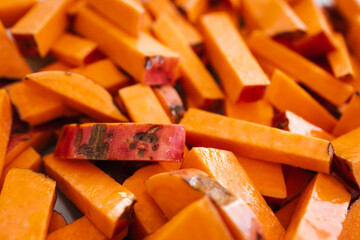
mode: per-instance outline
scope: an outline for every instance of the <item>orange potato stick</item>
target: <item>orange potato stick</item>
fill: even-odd
[[[354,72],[350,57],[350,54],[343,36],[339,33],[334,33],[334,37],[336,41],[336,49],[326,55],[329,62],[335,77],[344,80],[353,78],[354,74]]]
[[[196,24],[200,16],[205,12],[208,7],[208,1],[198,0],[175,0],[175,3],[179,11],[191,22],[195,24]],[[229,0],[232,2],[239,2],[239,0]]]
[[[69,33],[65,33],[59,37],[51,48],[51,51],[54,56],[60,60],[72,66],[76,67],[85,65],[98,60],[101,56],[97,49],[97,44],[91,40],[85,39]]]
[[[12,110],[11,106],[10,99],[5,89],[0,89],[0,114],[1,118],[0,125],[0,177],[2,177],[1,171],[2,172],[5,166],[7,149],[10,138],[12,123]]]
[[[356,128],[358,129],[353,130],[331,141],[332,145],[333,144],[335,155],[333,168],[336,174],[337,174],[344,180],[356,189],[360,188],[360,158],[358,152],[359,152],[360,136],[360,128]]]
[[[297,197],[282,207],[275,213],[277,217],[286,230],[287,229],[289,225],[294,212],[299,202],[300,197]]]
[[[0,189],[3,187],[4,181],[7,174],[10,170],[10,169],[15,168],[29,169],[36,172],[40,172],[42,167],[42,165],[41,156],[31,147],[29,147],[21,153],[10,163],[3,169],[0,180]]]
[[[237,157],[239,161],[257,189],[258,189],[263,196],[281,199],[287,198],[287,193],[286,186],[281,164],[273,163],[262,161],[241,157]]]
[[[294,199],[300,195],[305,189],[311,181],[314,176],[314,172],[308,171],[303,169],[291,167],[286,176],[287,196],[287,201],[290,201]]]
[[[26,76],[24,83],[35,88],[45,91],[62,100],[65,104],[74,109],[86,114],[95,119],[102,121],[129,121],[114,105],[110,94],[102,87],[91,80],[78,74],[61,71],[49,71],[47,72],[40,72],[32,74]]]
[[[238,119],[251,122],[268,126],[272,126],[272,120],[274,116],[274,110],[272,106],[265,100],[260,100],[255,102],[249,103],[243,102],[233,103],[227,98],[224,103],[225,105],[224,110],[225,108],[225,115],[229,117]]]
[[[33,56],[38,52],[42,58],[48,53],[55,42],[67,28],[68,22],[66,14],[66,10],[72,0],[45,0],[36,5],[28,12],[11,28],[11,32],[17,43],[22,53],[26,55]]]
[[[180,53],[181,57],[180,67],[181,77],[182,75],[181,82],[185,90],[186,94],[191,95],[198,107],[208,108],[215,104],[215,102],[223,99],[224,98],[223,94],[213,78],[198,57],[188,45],[185,38],[182,36],[178,30],[178,26],[166,15],[161,15],[154,24],[152,28],[158,39],[159,39],[172,49]]]
[[[66,226],[67,224],[66,220],[64,218],[61,214],[54,210],[51,217],[48,229],[48,235],[53,232],[57,230]]]
[[[49,121],[57,118],[64,115],[65,110],[66,112],[66,107],[59,99],[55,98],[51,95],[44,91],[31,87],[27,85],[23,82],[18,82],[20,83],[13,84],[6,88],[9,94],[12,103],[17,111],[19,115],[20,119],[28,123],[32,126],[38,125]]]
[[[130,84],[130,77],[128,76],[118,69],[112,61],[108,59],[103,59],[105,60],[100,60],[82,67],[76,68],[69,71],[80,74],[92,80],[100,85],[104,88],[111,93],[115,93],[117,91],[121,88]]]
[[[12,134],[8,145],[6,154],[5,159],[4,167],[6,167],[18,156],[25,150],[30,147],[32,147],[39,152],[43,150],[50,145],[53,138],[53,131],[48,129],[34,129],[24,133],[16,133]]]
[[[179,59],[179,55],[158,42],[147,33],[140,33],[138,39],[129,35],[110,22],[104,19],[89,8],[83,8],[79,10],[75,20],[74,29],[80,34],[98,43],[99,49],[107,55],[118,65],[138,81],[150,85],[160,85],[173,84],[175,80],[174,75],[178,65]]]
[[[185,20],[185,19],[179,12],[174,4],[169,0],[151,0],[143,3],[146,9],[157,19],[160,15],[164,14],[168,16],[173,22],[175,22],[181,34],[187,41],[190,46],[196,51],[202,49],[203,41],[202,35],[198,31],[192,24]]]
[[[284,232],[283,228],[272,211],[245,171],[234,154],[228,151],[206,148],[192,148],[183,163],[182,168],[193,168],[198,169],[206,173],[239,198],[244,200],[246,204],[248,204],[257,217],[261,224],[264,232],[265,239],[272,239],[276,240],[281,239]]]
[[[72,67],[67,64],[60,61],[57,61],[53,62],[45,66],[38,71],[67,71],[71,69],[71,68]]]
[[[277,163],[287,164],[293,166],[325,173],[330,173],[330,166],[333,155],[333,150],[329,141],[300,135],[269,127],[227,117],[195,109],[190,109],[185,113],[184,117],[180,123],[185,126],[187,143],[193,146],[212,147],[233,151],[236,155],[261,160]]]
[[[214,205],[208,197],[204,197],[188,206],[176,216],[150,236],[146,237],[145,240],[163,240],[170,239],[174,240],[187,239],[198,239],[217,240],[215,239],[229,240],[233,238],[216,209]]]
[[[274,123],[274,126],[281,129],[286,130],[290,132],[306,136],[309,136],[318,138],[330,141],[334,138],[333,136],[326,132],[322,129],[308,122],[299,116],[295,114],[290,111],[286,111],[278,117],[277,118]]]
[[[65,226],[52,232],[48,234],[47,240],[65,240],[63,239],[72,240],[87,240],[91,239],[98,240],[109,240],[102,232],[98,230],[94,224],[90,222],[88,218],[84,216]],[[113,240],[120,240],[124,238],[127,234],[127,228],[125,228],[120,234],[110,239]]]
[[[297,15],[293,11],[288,3],[282,0],[245,0],[243,1],[245,20],[247,25],[249,21],[250,26],[261,28],[265,33],[271,36],[289,36],[292,38],[297,38],[303,35],[307,31],[307,27]]]
[[[2,189],[0,197],[0,239],[8,240],[15,239],[46,239],[48,228],[56,197],[55,190],[56,182],[48,178],[41,174],[32,171],[28,169],[20,169],[14,168],[9,171],[6,177],[3,189]]]
[[[128,33],[136,37],[138,37],[140,33],[140,30],[145,12],[144,8],[142,6],[139,2],[132,0],[88,0],[88,4],[104,16],[113,22],[117,24],[117,25]]]
[[[333,132],[333,135],[337,137],[346,133],[356,128],[360,127],[360,93],[358,90],[353,96],[350,101],[348,105],[346,107],[340,119]]]
[[[153,89],[158,99],[170,118],[173,123],[178,123],[181,119],[185,111],[185,108],[181,99],[181,98],[175,88],[171,86],[167,85],[165,86],[161,86]]]
[[[316,0],[301,0],[293,4],[292,7],[296,15],[304,22],[307,27],[307,35],[303,38],[296,41],[293,44],[296,49],[305,56],[314,57],[323,55],[336,48],[336,41],[332,34],[332,30],[329,24],[328,24],[325,16],[321,9],[317,5]]]
[[[106,237],[111,238],[116,235],[128,226],[133,217],[133,206],[136,201],[135,196],[128,190],[91,163],[87,161],[76,161],[57,159],[52,154],[44,157],[44,162],[46,173],[56,181],[60,189],[91,221]]]
[[[359,62],[360,56],[360,48],[359,44],[360,38],[360,15],[358,15],[352,19],[349,24],[349,29],[348,33],[347,38],[348,43],[351,49],[354,53],[358,60]]]
[[[342,223],[345,219],[345,217],[350,200],[351,197],[343,185],[330,176],[319,173],[312,181],[300,198],[299,203],[294,213],[288,228],[284,236],[283,240],[296,239],[337,239],[342,229]]]
[[[193,202],[200,199],[204,196],[208,196],[212,200],[235,239],[258,239],[263,237],[262,233],[262,229],[256,217],[250,208],[243,200],[238,198],[205,173],[196,169],[183,169],[181,170],[158,174],[151,177],[145,182],[146,188],[152,198],[156,201],[163,211],[166,216],[170,219],[177,215],[180,211]]]
[[[337,121],[335,117],[334,117],[319,103],[308,93],[289,77],[281,71],[277,70],[273,73],[271,79],[271,83],[267,90],[266,95],[266,99],[275,107],[282,112],[288,110],[296,114],[319,127],[320,127],[329,132],[333,130],[336,125]]]
[[[259,100],[265,92],[265,87],[269,84],[269,80],[256,61],[250,52],[235,26],[232,22],[228,14],[224,12],[217,12],[209,14],[203,15],[201,19],[201,25],[204,35],[205,46],[209,55],[211,63],[219,75],[223,85],[225,92],[231,101],[236,102],[240,100],[248,102]]]
[[[153,19],[149,12],[145,11],[143,19],[141,26],[141,30],[143,31],[151,34],[151,26],[153,23]]]
[[[264,34],[256,30],[248,39],[248,46],[256,55],[276,65],[277,68],[290,76],[296,76],[302,83],[331,103],[337,106],[340,106],[346,102],[350,97],[354,90],[351,85],[339,81],[324,70],[295,52],[269,38]]]
[[[352,204],[347,214],[344,222],[342,223],[343,227],[339,237],[338,236],[338,240],[355,240],[360,239],[359,223],[360,205],[360,200],[358,200]]]
[[[124,181],[123,186],[133,192],[137,199],[137,203],[135,204],[134,209],[135,214],[134,223],[130,226],[129,231],[129,235],[132,239],[139,240],[152,233],[158,229],[167,222],[167,219],[159,207],[156,203],[147,192],[145,188],[144,182],[150,177],[154,175],[165,171],[165,169],[158,164],[154,164],[138,169],[132,176],[128,178]]]
[[[16,46],[13,42],[8,36],[5,28],[0,21],[0,63],[2,67],[0,69],[0,78],[21,78],[28,74],[32,72],[32,71],[24,59],[19,52]]]
[[[355,17],[360,14],[360,5],[358,1],[356,0],[335,0],[335,3],[337,8],[340,12],[343,17],[344,17],[349,21],[353,19]]]
[[[37,3],[37,0],[2,0],[0,3],[0,20],[4,25],[4,26],[8,28],[14,25],[27,11]]]

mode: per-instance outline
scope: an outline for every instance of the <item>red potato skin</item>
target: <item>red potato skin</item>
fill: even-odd
[[[185,144],[185,131],[183,126],[179,125],[166,124],[162,125],[129,123],[127,124],[85,124],[79,125],[73,124],[64,126],[55,150],[55,157],[80,160],[112,160],[135,161],[182,161]]]
[[[175,74],[175,70],[179,62],[180,61],[176,58],[167,57],[159,56],[155,56],[151,57],[146,57],[145,60],[145,72],[144,83],[147,85],[151,86],[174,85],[177,79],[173,76],[177,75]]]

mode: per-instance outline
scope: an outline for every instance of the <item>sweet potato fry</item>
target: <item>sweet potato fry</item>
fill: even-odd
[[[89,79],[78,74],[61,71],[49,71],[47,72],[42,72],[31,74],[26,76],[24,83],[41,90],[46,91],[62,100],[67,105],[74,109],[84,113],[95,119],[102,121],[127,121],[127,119],[114,105],[110,94],[103,88]]]
[[[342,229],[342,223],[345,219],[345,217],[350,200],[350,195],[342,184],[336,181],[333,177],[319,173],[312,181],[300,198],[299,203],[294,213],[289,226],[284,236],[283,240],[295,239],[299,237],[307,239],[316,239],[320,238],[335,239],[339,236]]]
[[[180,123],[185,126],[187,143],[193,146],[212,147],[233,151],[236,155],[256,159],[272,162],[286,164],[293,166],[325,173],[330,173],[330,166],[333,155],[333,150],[330,142],[323,140],[291,133],[281,130],[230,118],[216,114],[194,109],[190,109],[185,113],[184,117]]]
[[[46,239],[48,228],[56,197],[55,190],[56,182],[42,175],[27,169],[20,169],[14,168],[9,171],[6,177],[3,189],[2,189],[0,197],[0,239]]]
[[[275,213],[277,217],[286,230],[287,229],[289,225],[294,212],[299,202],[300,198],[298,197],[297,197],[282,207]]]
[[[64,126],[56,147],[54,156],[67,159],[86,160],[109,160],[132,161],[182,161],[185,144],[185,132],[183,126],[172,124],[159,125],[155,124],[141,124],[137,123],[117,124],[106,123],[106,124],[89,123],[80,125],[72,124]]]
[[[136,201],[135,196],[128,190],[122,186],[109,176],[88,161],[76,161],[57,159],[52,154],[44,157],[44,162],[46,173],[56,181],[60,189],[91,221],[107,238],[111,238],[116,235],[128,226],[133,217],[133,206]]]
[[[163,107],[166,111],[172,122],[173,123],[178,123],[181,119],[185,111],[185,108],[181,99],[178,93],[174,87],[170,86],[166,85],[168,86],[163,86],[156,88],[153,89],[158,99]]]
[[[158,39],[159,39],[172,49],[180,53],[181,57],[180,67],[181,83],[187,95],[189,95],[200,108],[211,108],[212,105],[216,104],[215,102],[223,99],[224,98],[223,94],[213,78],[202,63],[201,61],[192,50],[187,43],[185,38],[180,35],[177,25],[166,15],[161,15],[157,19],[152,28]]]
[[[357,58],[360,59],[360,47],[358,43],[359,43],[360,39],[360,16],[358,15],[355,17],[353,17],[349,24],[349,31],[347,36],[347,40],[350,47],[354,53]]]
[[[57,61],[53,62],[45,66],[38,71],[67,71],[71,69],[72,67],[67,64],[60,61]]]
[[[27,11],[37,3],[37,0],[2,0],[0,3],[0,20],[4,25],[4,26],[8,28],[14,25]]]
[[[342,115],[333,132],[333,135],[338,137],[339,136],[344,134],[356,128],[360,127],[360,93],[358,90],[353,96],[350,101],[348,105],[346,107]]]
[[[138,39],[129,35],[110,22],[100,16],[92,10],[88,8],[83,8],[79,10],[75,20],[74,29],[80,34],[96,42],[99,46],[100,50],[110,57],[113,61],[131,75],[138,81],[150,85],[160,85],[173,84],[175,80],[174,76],[179,60],[178,54],[168,49],[146,33],[140,33]]]
[[[88,4],[107,18],[118,25],[119,27],[123,29],[130,34],[136,37],[140,35],[140,28],[144,17],[145,11],[140,2],[129,0],[89,0]]]
[[[331,115],[328,111],[309,94],[294,81],[281,71],[277,70],[272,74],[271,83],[267,90],[266,95],[266,99],[274,106],[279,110],[283,112],[287,110],[291,111],[296,114],[319,127],[320,127],[329,132],[333,130],[337,122],[336,118]]]
[[[343,17],[350,21],[351,20],[359,14],[360,14],[360,6],[357,0],[335,0],[335,2],[336,6],[341,13]]]
[[[236,102],[240,100],[248,102],[260,100],[265,92],[265,87],[269,84],[269,80],[256,61],[250,52],[245,43],[232,22],[228,14],[224,12],[217,12],[203,15],[200,22],[204,35],[205,46],[210,58],[211,63],[219,75],[223,85],[225,92],[231,101]]]
[[[77,67],[85,65],[93,62],[101,58],[101,54],[98,52],[96,43],[90,40],[82,38],[72,34],[65,33],[58,38],[51,48],[51,51],[54,56],[60,60],[72,66]]]
[[[0,176],[2,176],[1,172],[2,172],[5,165],[6,160],[6,156],[8,145],[10,138],[11,129],[12,125],[12,112],[11,105],[9,97],[7,93],[4,89],[0,89],[0,114],[1,118],[0,127]]]
[[[205,172],[206,173],[239,198],[244,200],[246,204],[248,204],[257,217],[261,224],[264,232],[265,239],[281,239],[284,232],[284,230],[277,218],[265,201],[250,179],[234,154],[228,151],[206,148],[192,148],[183,163],[182,168],[195,168]]]
[[[254,54],[276,65],[277,68],[290,76],[295,76],[304,84],[312,90],[331,103],[337,106],[340,106],[346,102],[350,97],[354,90],[350,85],[339,81],[318,66],[308,60],[295,52],[269,38],[264,34],[256,30],[247,40],[248,46]]]
[[[239,199],[223,187],[220,184],[203,172],[195,169],[185,169],[167,173],[163,173],[152,176],[145,182],[146,188],[150,195],[158,204],[169,219],[173,218],[179,212],[188,205],[195,201],[200,199],[204,196],[208,196],[215,204],[219,212],[235,239],[257,239],[262,238],[262,229],[256,217],[252,211],[245,203],[242,199]]]
[[[28,74],[32,72],[32,71],[19,52],[16,46],[9,38],[4,27],[0,21],[0,63],[2,67],[0,69],[0,78],[21,78]]]
[[[66,220],[64,218],[61,214],[54,210],[52,213],[49,225],[48,231],[48,235],[53,232],[57,230],[66,226],[67,224]]]
[[[195,24],[196,24],[199,18],[206,10],[208,6],[208,1],[198,0],[175,0],[175,3],[179,11],[191,22]],[[239,2],[239,0],[230,0],[230,2]]]
[[[35,56],[38,52],[43,57],[47,54],[54,43],[66,29],[68,22],[66,14],[66,10],[72,0],[45,0],[36,5],[28,12],[11,28],[11,32],[15,39],[22,53],[31,56]]]
[[[360,234],[358,226],[359,226],[359,218],[360,204],[360,200],[358,200],[352,204],[349,210],[343,223],[342,224],[343,227],[341,232],[338,238],[340,240],[356,240],[360,238]]]

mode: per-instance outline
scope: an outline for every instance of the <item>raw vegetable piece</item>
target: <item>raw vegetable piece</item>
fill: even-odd
[[[150,85],[160,85],[173,84],[175,80],[174,75],[179,62],[179,55],[158,42],[147,33],[140,33],[138,39],[129,35],[110,22],[104,19],[89,8],[83,8],[79,10],[75,20],[74,29],[80,34],[98,43],[99,49],[112,59],[118,65],[138,81]]]
[[[325,17],[324,14],[315,1],[316,0],[301,0],[292,5],[292,7],[296,15],[304,22],[307,27],[307,35],[304,37],[293,43],[293,45],[297,51],[308,57],[315,57],[320,56],[329,52],[336,48],[336,41],[332,34],[332,30]]]
[[[214,203],[228,228],[233,235],[235,239],[257,239],[262,238],[262,230],[256,217],[252,211],[243,200],[236,197],[204,172],[194,169],[185,169],[167,173],[162,173],[152,176],[145,182],[146,188],[150,195],[158,204],[166,216],[170,219],[175,216],[184,208],[193,202],[202,198],[204,195],[209,197]]]
[[[352,186],[356,189],[360,187],[360,155],[358,154],[359,150],[360,138],[360,128],[351,131],[331,141],[332,145],[333,144],[335,155],[333,170],[344,180],[349,182],[351,186]]]
[[[342,223],[345,219],[345,217],[350,200],[350,195],[342,184],[337,181],[332,177],[324,174],[319,173],[312,181],[300,198],[299,203],[294,213],[289,226],[284,236],[283,240],[296,239],[337,239],[342,229]]]
[[[52,213],[48,229],[48,234],[49,234],[57,230],[66,226],[67,224],[66,220],[64,218],[61,214],[54,210]]]
[[[360,37],[360,15],[355,16],[357,17],[353,17],[353,18],[350,22],[349,31],[347,36],[347,40],[349,45],[351,49],[354,53],[357,58],[360,59],[360,49],[359,45]]]
[[[78,74],[61,71],[50,71],[46,72],[40,72],[28,75],[26,77],[24,81],[28,85],[41,90],[46,91],[50,94],[57,97],[70,107],[80,112],[84,113],[97,120],[104,121],[129,121],[126,117],[120,113],[113,103],[111,96],[104,88],[85,77]]]
[[[181,83],[187,95],[190,95],[198,106],[204,108],[211,108],[212,105],[216,105],[216,102],[224,98],[223,94],[213,78],[198,57],[189,46],[184,37],[180,33],[177,26],[167,15],[160,15],[152,27],[153,31],[157,37],[159,39],[172,49],[180,53],[181,57],[180,67],[181,79]]]
[[[331,132],[336,125],[337,121],[329,112],[308,93],[302,88],[298,84],[285,74],[279,70],[275,70],[271,78],[271,83],[267,90],[266,95],[266,99],[275,107],[282,112],[288,110],[296,114],[319,127],[320,127],[329,132]]]
[[[0,78],[21,78],[28,74],[32,72],[25,60],[21,55],[18,50],[15,44],[11,40],[8,36],[5,28],[0,21],[0,63],[2,67],[0,69]]]
[[[137,202],[134,207],[135,216],[134,223],[130,225],[129,230],[129,235],[131,239],[139,240],[152,233],[155,231],[168,221],[165,216],[159,207],[156,203],[147,192],[145,188],[144,182],[150,177],[154,175],[165,171],[165,169],[157,164],[152,165],[141,168],[135,172],[132,176],[128,178],[124,181],[123,186],[130,190],[136,196]]]
[[[244,200],[246,204],[248,204],[260,222],[264,231],[265,239],[272,239],[276,240],[281,238],[284,232],[284,230],[274,214],[248,176],[236,157],[232,152],[221,150],[206,148],[192,148],[183,163],[182,168],[195,168],[205,172],[206,173],[239,198]]]
[[[11,85],[6,88],[9,94],[12,103],[15,107],[18,113],[21,120],[26,122],[33,126],[48,122],[61,116],[63,116],[66,110],[66,106],[57,98],[49,94],[45,91],[29,86],[23,82],[19,82]]]
[[[140,33],[140,29],[144,16],[145,11],[140,2],[129,0],[89,0],[88,4],[104,16],[110,20],[115,23],[121,28],[131,35],[138,37]]]
[[[185,113],[184,117],[180,123],[185,126],[186,134],[186,142],[192,146],[213,147],[233,151],[236,155],[256,159],[277,163],[287,164],[293,166],[325,173],[330,173],[330,166],[333,155],[333,150],[331,144],[327,141],[310,137],[295,134],[274,128],[234,119],[216,114],[194,109],[190,109]]]
[[[141,30],[150,34],[151,34],[151,26],[153,22],[152,16],[151,16],[149,12],[145,11],[143,19],[141,26]]]
[[[136,201],[135,196],[128,190],[91,163],[87,161],[74,161],[55,158],[52,154],[44,157],[44,162],[46,173],[56,181],[60,189],[84,214],[99,230],[104,233],[107,238],[111,238],[116,235],[128,226],[133,217],[133,206]]]
[[[198,0],[176,0],[174,1],[176,5],[178,10],[191,22],[195,24],[196,24],[200,16],[205,12],[208,7],[208,1]],[[239,0],[230,0],[230,2],[239,2]]]
[[[72,240],[108,240],[108,238],[91,223],[88,218],[84,216],[69,224],[64,226],[64,227],[52,232],[48,234],[47,240],[65,240],[63,239]],[[124,238],[127,234],[127,227],[119,234],[110,240],[120,240]]]
[[[326,132],[322,129],[308,122],[299,116],[298,116],[290,111],[286,111],[282,114],[279,115],[275,121],[274,126],[281,129],[286,130],[290,132],[306,136],[309,136],[318,138],[330,141],[334,138],[333,136]]]
[[[354,70],[352,64],[349,51],[348,50],[345,40],[342,34],[338,33],[334,33],[334,37],[336,42],[336,49],[331,52],[327,54],[327,58],[330,64],[335,77],[336,77],[342,80],[345,80],[353,78],[354,74]]]
[[[340,240],[356,240],[360,238],[360,233],[359,228],[360,224],[359,222],[360,200],[358,200],[352,204],[346,216],[345,220],[342,224],[343,227],[340,236],[337,238]]]
[[[14,25],[29,9],[37,3],[37,0],[2,0],[0,3],[0,20],[4,25],[7,29],[8,28]]]
[[[80,74],[92,80],[103,87],[111,93],[114,93],[123,87],[129,85],[130,81],[130,77],[125,74],[118,69],[112,61],[108,59],[103,59],[105,60],[100,60],[82,67],[69,70],[72,72]]]
[[[12,134],[8,144],[5,160],[4,167],[6,167],[18,156],[25,150],[30,147],[33,147],[36,151],[40,152],[50,145],[54,135],[52,129],[46,129],[36,128],[24,133],[16,133]]]
[[[219,75],[223,85],[225,92],[231,101],[236,102],[240,100],[247,102],[251,102],[261,99],[265,91],[265,87],[269,84],[269,80],[252,55],[227,13],[223,12],[216,12],[204,15],[203,15],[200,22],[204,33],[205,46],[210,58],[211,63]]]
[[[47,54],[55,42],[61,35],[67,27],[68,22],[66,14],[66,10],[72,0],[44,0],[37,4],[29,11],[11,28],[11,32],[19,47],[21,52],[25,55],[30,56],[35,56],[38,52],[42,58]]]
[[[274,116],[274,110],[272,106],[266,101],[262,99],[258,101],[250,103],[243,102],[233,103],[227,98],[224,103],[225,105],[224,110],[225,108],[225,115],[229,117],[238,119],[251,122],[268,126],[272,126],[272,120]]]
[[[63,33],[56,41],[51,48],[52,54],[58,59],[72,66],[76,67],[91,63],[99,59],[101,56],[97,49],[97,44],[91,40],[85,39],[69,33]]]
[[[324,70],[300,55],[277,42],[269,38],[264,34],[258,31],[254,31],[250,37],[247,40],[248,45],[255,55],[260,57],[274,64],[280,70],[290,76],[295,76],[304,84],[312,90],[331,103],[337,106],[340,106],[346,102],[350,97],[354,90],[350,85],[339,81]]]
[[[5,167],[7,149],[10,137],[12,124],[12,110],[10,101],[9,97],[7,93],[4,89],[0,89],[0,114],[1,118],[0,125],[0,177],[2,176],[1,173],[2,172],[4,167]]]
[[[67,71],[71,69],[71,66],[68,65],[60,61],[56,61],[54,62],[49,64],[39,70],[40,71]]]
[[[251,159],[237,156],[238,160],[256,187],[260,192],[263,196],[275,198],[279,199],[283,199],[287,197],[286,186],[281,164],[273,163]]]
[[[303,35],[307,31],[307,27],[302,21],[294,12],[290,6],[286,1],[280,0],[243,0],[243,12],[245,19],[246,24],[251,27],[260,28],[267,34],[274,37],[279,36],[288,36],[292,38],[297,38]]]
[[[42,163],[41,156],[31,147],[29,147],[18,155],[18,156],[3,169],[2,172],[0,180],[0,189],[2,188],[7,174],[10,170],[10,169],[15,168],[29,169],[36,172],[40,172],[42,167]]]
[[[314,176],[313,172],[308,171],[298,168],[291,167],[286,176],[287,196],[287,201],[290,201],[294,199],[300,195],[305,189],[311,181]]]
[[[181,119],[185,111],[185,108],[181,99],[178,93],[174,87],[167,85],[166,86],[162,86],[153,89],[156,95],[162,106],[166,111],[167,109],[167,113],[173,123],[178,123]]]
[[[125,124],[109,123],[104,124],[92,123],[87,124],[72,124],[64,126],[56,147],[54,156],[62,158],[81,160],[109,160],[132,161],[182,161],[185,144],[185,131],[183,126],[172,124],[151,124],[129,123]]]
[[[287,229],[289,225],[294,212],[299,202],[300,198],[301,197],[298,197],[293,200],[289,202],[285,205],[282,207],[275,213],[280,222],[284,227],[286,229]]]
[[[357,0],[335,0],[335,3],[337,8],[340,12],[343,17],[344,17],[349,21],[350,21],[355,17],[360,14],[360,5]]]
[[[33,172],[27,169],[19,169],[15,168],[10,170],[6,177],[3,189],[2,189],[0,197],[0,239],[9,240],[14,239],[46,239],[48,228],[56,197],[55,190],[56,182],[48,178],[41,174]]]
[[[174,4],[169,0],[151,0],[143,3],[145,7],[156,19],[162,15],[166,15],[174,22],[175,22],[177,27],[178,27],[181,34],[186,40],[189,45],[193,48],[196,53],[202,50],[203,40],[202,35],[198,31],[192,24],[185,20],[185,19],[179,12]]]
[[[333,135],[338,137],[339,136],[345,134],[350,131],[356,128],[360,127],[360,91],[357,91],[353,96],[350,101],[348,105],[346,107],[342,115],[333,132]]]
[[[208,197],[204,197],[188,206],[183,210],[179,214],[173,218],[167,223],[151,235],[145,238],[147,240],[161,240],[170,239],[174,240],[187,239],[199,240],[206,239],[210,240],[221,239],[225,240],[229,239],[233,239],[230,233],[216,209],[214,205]]]

